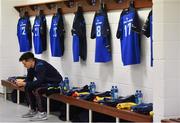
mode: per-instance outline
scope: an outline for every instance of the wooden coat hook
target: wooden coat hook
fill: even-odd
[[[115,0],[117,4],[118,3],[121,3],[125,0]]]
[[[90,5],[95,6],[97,2],[95,1],[97,0],[89,0]]]
[[[36,11],[36,15],[40,15],[43,14],[43,8],[40,6],[34,6],[34,11]]]
[[[28,16],[28,12],[27,8],[20,8],[19,16],[21,17]]]
[[[135,1],[134,0],[130,0],[129,7],[131,8],[135,8]]]
[[[72,8],[74,5],[74,0],[68,0],[68,7]]]

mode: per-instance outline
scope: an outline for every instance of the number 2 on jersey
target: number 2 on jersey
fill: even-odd
[[[22,35],[26,35],[25,28],[26,27],[21,27],[22,31]]]
[[[126,25],[125,25],[124,29],[125,33],[125,37],[126,37],[131,34],[131,25],[133,24],[129,23]]]

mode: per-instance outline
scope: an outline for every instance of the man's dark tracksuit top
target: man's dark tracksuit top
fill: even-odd
[[[34,88],[47,86],[48,84],[55,85],[55,86],[59,84],[62,80],[62,77],[58,71],[51,65],[45,61],[44,60],[36,59],[35,60],[35,64],[34,68],[31,68],[27,70],[26,86],[28,86]]]

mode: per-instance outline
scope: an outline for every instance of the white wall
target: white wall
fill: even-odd
[[[18,12],[12,7],[18,4],[23,4],[24,0],[17,0],[19,1],[11,0],[1,0],[0,9],[1,7],[1,17],[0,15],[1,24],[0,49],[0,79],[5,79],[9,76],[17,75],[21,75],[23,70],[22,66],[19,64],[18,59],[20,55],[18,48],[18,43],[16,33],[16,27],[18,19]],[[0,86],[0,92],[2,92],[2,86]]]
[[[1,0],[0,2],[0,46],[1,46],[2,39],[1,38],[1,33],[2,27],[2,23],[1,18],[2,18],[1,14],[2,16],[1,9]],[[0,84],[0,93],[4,91],[3,90]],[[0,55],[1,57],[2,52],[0,47]],[[0,68],[0,77],[2,72]],[[0,63],[1,65],[1,61],[0,59]]]
[[[180,75],[180,42],[180,17],[178,12],[179,12],[180,1],[178,0],[155,0],[153,1],[154,7],[153,5],[154,27],[154,44],[157,44],[155,50],[159,50],[159,62],[158,60],[159,67],[154,69],[160,72],[158,72],[159,77],[154,78],[153,85],[154,95],[153,93],[154,110],[155,114],[154,121],[159,121],[163,118],[178,117],[180,116],[180,79],[179,75]]]

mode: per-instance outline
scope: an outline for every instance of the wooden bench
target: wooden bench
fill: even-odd
[[[153,118],[147,115],[140,114],[126,110],[119,110],[113,107],[107,106],[92,102],[84,100],[73,98],[75,97],[66,96],[61,94],[55,93],[57,94],[53,94],[47,97],[47,112],[49,115],[50,99],[51,99],[65,103],[66,103],[66,120],[69,121],[69,106],[71,105],[83,108],[89,110],[89,122],[91,123],[92,121],[92,112],[95,111],[99,113],[105,114],[116,118],[116,122],[119,122],[119,119],[123,119],[128,121],[139,122],[152,122],[153,120]],[[16,89],[17,91],[17,102],[19,105],[19,91],[24,91],[24,88],[19,88],[14,84],[5,80],[1,80],[1,83],[4,88],[5,92],[5,101],[6,99],[6,88]]]

